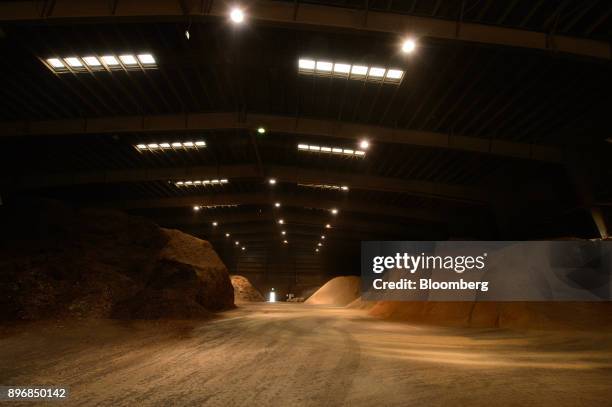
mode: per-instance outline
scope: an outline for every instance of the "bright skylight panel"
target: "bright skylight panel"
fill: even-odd
[[[127,66],[133,66],[138,64],[136,58],[132,55],[128,55],[130,54],[126,55],[123,55],[119,56],[120,59],[123,64]]]
[[[304,70],[314,70],[315,68],[315,62],[314,60],[306,59],[300,59],[299,62],[299,69]]]
[[[331,62],[323,61],[317,61],[316,64],[316,71],[319,72],[331,72],[333,67],[333,65]]]
[[[77,67],[82,67],[83,65],[80,60],[76,57],[66,57],[68,58],[64,58],[64,59],[69,66],[72,67],[79,68]]]
[[[305,144],[298,144],[298,149],[303,150],[308,150],[309,146]]]
[[[115,56],[111,55],[106,55],[101,57],[102,62],[108,66],[116,66],[120,65],[119,62]]]
[[[387,69],[376,67],[371,67],[369,71],[369,75],[370,77],[379,78],[383,78],[385,74],[386,70]]]
[[[139,61],[144,65],[148,65],[155,64],[156,62],[155,58],[150,54],[139,54],[138,57]]]
[[[390,69],[387,72],[386,78],[388,79],[399,80],[403,77],[403,72],[402,70]]]
[[[90,66],[91,67],[97,67],[101,66],[101,62],[99,61],[97,57],[93,56],[87,56],[82,58],[86,65]]]
[[[368,67],[366,66],[357,65],[353,65],[351,71],[351,76],[355,77],[358,76],[366,76],[366,75],[368,71]]]
[[[349,73],[352,65],[340,63],[336,63],[335,65],[334,63],[334,73],[344,75]]]
[[[48,60],[47,58],[47,63],[54,68],[65,68],[65,66],[63,62],[58,58],[49,58]]]

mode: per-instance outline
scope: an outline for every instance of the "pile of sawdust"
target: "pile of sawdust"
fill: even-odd
[[[5,206],[0,209],[0,220],[5,227],[4,240],[0,245],[0,319],[10,320],[76,317],[157,318],[189,318],[207,316],[209,312],[233,307],[233,291],[227,270],[209,243],[177,231],[165,230],[146,220],[111,211],[75,210],[53,202],[44,201],[11,208]]]
[[[231,281],[234,291],[234,300],[236,303],[253,302],[261,302],[266,301],[262,295],[251,283],[247,278],[239,275],[231,275]]]
[[[381,318],[419,323],[461,327],[533,329],[612,329],[612,303],[606,302],[434,302],[425,301],[420,302],[378,301],[368,310],[370,315]]]
[[[360,296],[360,278],[355,276],[345,276],[341,277],[336,277],[330,280],[305,301],[306,304],[313,304],[341,306],[345,306],[352,302]]]

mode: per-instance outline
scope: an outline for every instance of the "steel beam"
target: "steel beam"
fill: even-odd
[[[148,116],[127,116],[58,120],[7,122],[0,123],[0,136],[55,135],[75,135],[121,133],[197,131],[218,130],[254,129],[262,125],[267,128],[271,136],[281,133],[299,135],[311,135],[325,137],[355,139],[366,136],[374,142],[411,145],[454,150],[549,162],[561,162],[563,157],[562,150],[558,147],[484,138],[452,135],[444,133],[402,129],[326,120],[285,116],[252,114],[240,115],[232,111],[222,113],[200,113]]]
[[[12,178],[0,179],[0,185],[20,189],[49,188],[63,186],[108,183],[193,180],[215,178],[240,179],[250,179],[258,177],[260,173],[259,166],[245,164],[240,165],[200,166],[173,168],[159,168],[112,170],[70,173],[25,175]],[[281,182],[312,184],[323,184],[346,185],[353,189],[380,191],[402,193],[418,196],[472,203],[482,203],[488,201],[488,196],[485,190],[476,188],[433,182],[357,174],[353,173],[326,171],[296,167],[262,164],[265,173]]]
[[[512,47],[559,52],[612,60],[612,49],[608,42],[482,24],[452,21],[429,17],[319,5],[284,2],[250,1],[248,9],[248,17],[251,21],[290,26],[305,27],[309,29],[333,29],[390,33],[402,36],[410,34],[416,37],[426,37]],[[186,8],[181,1],[157,0],[141,0],[117,1],[112,8],[108,0],[55,0],[52,8],[41,7],[41,1],[8,1],[0,3],[0,21],[28,21],[39,20],[78,23],[89,23],[93,20],[130,18],[147,19],[195,19],[208,16],[226,19],[233,0],[208,0],[206,9],[201,2]]]

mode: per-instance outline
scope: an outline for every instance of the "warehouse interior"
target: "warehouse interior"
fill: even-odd
[[[164,261],[177,261],[193,243],[185,234],[206,241],[217,271],[244,277],[264,298],[274,289],[277,299],[306,298],[333,278],[359,276],[361,241],[526,240],[608,240],[612,219],[612,125],[612,5],[604,0],[431,0],[225,1],[215,0],[32,0],[0,2],[0,139],[0,217],[4,225],[2,293],[2,320],[56,320],[76,309],[57,300],[74,283],[58,286],[55,281],[83,281],[62,269],[72,252],[88,254],[73,265],[76,271],[98,257],[105,273],[130,257],[125,275],[162,249]],[[406,325],[376,325],[354,306],[346,316],[359,339],[330,334],[342,311],[320,305],[258,303],[235,307],[232,298],[206,301],[206,311],[185,305],[168,312],[126,300],[119,305],[92,306],[97,316],[138,320],[162,317],[155,325],[117,325],[83,317],[100,291],[90,286],[79,324],[100,335],[89,337],[73,322],[47,328],[39,342],[23,347],[24,322],[2,328],[0,339],[16,355],[54,344],[60,350],[83,349],[85,343],[111,343],[126,361],[130,354],[118,337],[144,353],[151,342],[183,344],[201,334],[213,343],[226,335],[231,346],[243,343],[234,335],[232,318],[256,318],[250,329],[259,350],[291,333],[304,356],[322,340],[348,352],[321,359],[322,379],[332,381],[326,393],[312,387],[310,375],[299,376],[301,360],[291,359],[291,374],[268,392],[261,382],[250,382],[251,369],[226,374],[244,378],[239,397],[211,380],[216,396],[200,397],[191,364],[178,374],[189,397],[168,390],[171,381],[157,384],[167,392],[142,400],[146,404],[245,405],[247,399],[278,406],[284,398],[300,405],[405,405],[425,400],[430,404],[490,404],[501,373],[494,371],[490,389],[474,389],[474,397],[439,395],[441,383],[408,400],[399,392],[387,400],[376,391],[346,394],[348,388],[369,386],[355,353],[393,359],[393,354],[368,343],[367,329],[389,331],[387,340],[430,344],[430,349],[415,360],[405,348],[391,369],[390,390],[412,385],[399,361],[423,364],[424,383],[435,383],[435,367],[448,361],[455,346],[462,347],[457,375],[489,358],[510,369],[555,369],[557,379],[541,379],[544,389],[568,389],[554,397],[555,404],[605,403],[612,364],[612,325],[609,318],[593,334],[573,337],[596,359],[568,354],[560,337],[502,331],[444,331],[439,326],[419,336]],[[105,375],[97,386],[82,387],[69,376],[61,376],[80,403],[126,405],[140,397],[131,381],[116,395],[105,394],[101,386],[117,384]],[[55,384],[53,374],[26,372],[28,365],[19,363],[0,372],[0,385]],[[33,275],[22,286],[13,284],[23,265],[53,264],[53,295],[33,283],[43,281]],[[216,335],[182,320],[228,309],[229,321],[218,315]],[[524,394],[528,382],[513,378],[508,393],[521,392],[522,403],[545,406],[551,393]],[[294,347],[282,342],[273,361],[262,356],[262,365],[277,372],[287,369],[281,358]],[[17,306],[17,285],[41,301]],[[192,348],[182,353],[175,347],[176,364],[187,354],[203,366],[207,361]],[[160,307],[173,301],[157,291],[145,300]],[[287,327],[263,323],[268,312],[274,313]],[[537,352],[547,346],[558,350],[561,361]],[[558,308],[582,317],[596,308]],[[471,359],[480,339],[485,345],[479,360]],[[229,350],[215,349],[219,369]],[[522,362],[509,357],[514,348],[525,352]],[[150,366],[142,366],[142,378],[156,377]],[[78,370],[86,356],[63,366]],[[220,278],[214,287],[228,288],[229,277]],[[3,351],[0,360],[11,365],[13,356]],[[610,313],[609,304],[597,304],[597,312]],[[69,242],[64,257],[53,257]],[[324,328],[315,336],[319,317]],[[104,248],[121,254],[101,254]]]

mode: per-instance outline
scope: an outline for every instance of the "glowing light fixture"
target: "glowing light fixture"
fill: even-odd
[[[68,58],[64,58],[65,62],[71,67],[73,67],[78,68],[83,66],[82,62],[76,57],[66,57]]]
[[[225,237],[230,237],[230,233],[225,233]]]
[[[416,48],[416,42],[412,39],[408,38],[403,41],[401,48],[402,52],[408,54],[413,52]]]
[[[281,203],[279,202],[277,202],[273,205],[277,208],[279,208],[281,205]]]
[[[235,245],[237,246],[241,243],[239,241],[235,241]]]
[[[278,222],[278,224],[284,224],[284,220],[283,219],[279,219]]]
[[[138,64],[138,63],[134,55],[128,54],[127,55],[123,55],[119,56],[120,59],[123,64],[127,66],[133,66]]]
[[[201,209],[200,206],[194,206],[193,209],[195,211],[199,211]]]
[[[327,237],[325,235],[321,235],[321,239],[325,240],[324,239]]]
[[[331,225],[330,224],[326,224],[325,227],[326,229],[330,229],[331,227]]]
[[[269,294],[269,302],[273,303],[276,302],[276,293],[274,292],[274,288],[272,288],[270,293]]]
[[[319,248],[316,248],[315,251],[318,252],[320,251]]]
[[[104,55],[106,56],[102,56],[101,59],[103,63],[110,67],[115,67],[120,65],[120,64],[116,57],[112,55]]]
[[[157,143],[143,144],[139,144],[135,146],[139,151],[143,151],[160,148],[166,150],[172,150],[180,148],[191,149],[206,148],[206,142],[202,140],[198,141],[175,142],[171,143],[167,142]]]
[[[237,8],[233,8],[230,12],[230,17],[231,21],[237,24],[239,24],[243,22],[245,17],[244,13],[241,9]]]
[[[214,227],[218,226],[218,222],[214,221],[212,223],[213,228]]]
[[[298,144],[297,147],[298,151],[309,152],[314,152],[328,154],[333,154],[349,156],[353,156],[364,157],[366,153],[362,150],[344,149],[346,148],[334,147],[322,146],[303,144]]]
[[[65,68],[65,66],[59,58],[49,58],[45,61],[53,68]]]
[[[47,66],[53,71],[57,73],[64,73],[68,72],[85,73],[92,71],[117,70],[128,69],[132,70],[136,68],[145,69],[156,68],[156,61],[152,54],[147,53],[135,55],[131,54],[123,54],[119,56],[110,54],[105,55],[98,57],[94,55],[78,56],[55,57],[46,59]]]
[[[284,244],[288,244],[288,241],[287,240],[283,240],[283,241]]]
[[[243,246],[242,248],[241,246],[241,250],[244,251],[247,249]]]
[[[151,65],[156,64],[156,61],[152,54],[139,54],[138,57],[139,61],[144,65]]]
[[[298,73],[303,74],[346,78],[356,80],[362,80],[395,84],[399,84],[403,78],[404,71],[394,68],[388,69],[384,67],[355,64],[355,65],[344,62],[335,62],[327,60],[317,60],[309,58],[300,58],[298,61]]]
[[[282,236],[286,235],[286,231],[282,230],[284,231],[281,231],[281,235],[284,235]]]
[[[338,214],[338,209],[334,208],[332,208],[331,211],[332,214],[334,215]]]
[[[275,180],[277,179],[272,178],[271,177],[268,181],[270,185],[275,185],[277,181]]]
[[[364,139],[360,141],[359,146],[362,150],[364,150],[368,149],[370,145],[368,140]]]
[[[316,245],[320,247],[322,246],[322,243],[320,242]]]
[[[204,186],[215,186],[227,184],[229,181],[226,179],[212,179],[210,180],[195,180],[179,181],[175,182],[175,186],[180,187]]]
[[[266,133],[266,129],[265,128],[260,126],[257,130],[258,134],[264,134]]]

